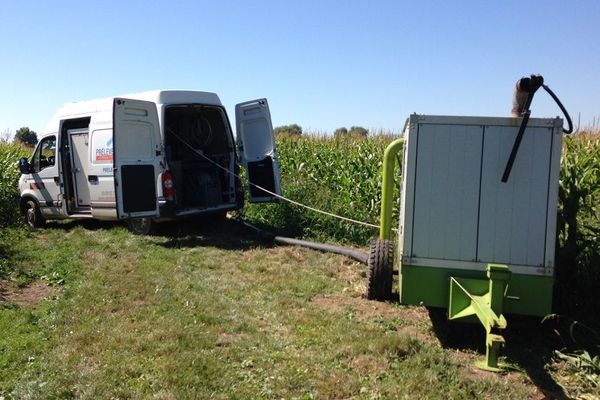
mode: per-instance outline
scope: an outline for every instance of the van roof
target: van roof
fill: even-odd
[[[68,118],[75,118],[79,116],[84,116],[93,113],[112,110],[114,98],[125,98],[149,101],[156,103],[158,105],[181,104],[205,104],[209,105],[222,106],[220,99],[216,93],[199,91],[185,90],[154,90],[143,92],[116,96],[91,100],[74,102],[68,103],[59,108],[52,119],[45,133],[56,129],[56,120]]]
[[[187,104],[192,103],[214,105],[220,106],[222,105],[218,96],[216,93],[208,92],[185,90],[153,90],[155,91],[150,91],[120,96],[119,97],[151,101],[157,104]]]

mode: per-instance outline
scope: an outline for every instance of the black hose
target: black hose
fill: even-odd
[[[324,252],[328,252],[343,255],[367,265],[368,255],[361,251],[339,246],[335,246],[326,244],[296,239],[282,236],[278,236],[257,227],[250,223],[239,218],[229,217],[229,219],[242,225],[258,234],[260,236],[266,239],[271,240],[277,243],[305,247]]]
[[[540,75],[531,75],[530,79],[526,77],[517,81],[513,101],[512,115],[517,116],[522,115],[523,117],[518,133],[513,144],[511,152],[501,179],[502,183],[506,183],[509,177],[530,116],[530,106],[535,92],[542,86],[558,105],[567,120],[569,128],[568,130],[563,129],[563,133],[570,134],[573,130],[573,126],[572,121],[568,113],[562,103],[550,88],[544,84],[544,78]]]
[[[510,175],[520,144],[530,117],[530,110],[526,110],[524,115],[520,128],[516,137],[504,171],[501,180],[504,183],[506,183]],[[530,99],[534,96],[530,93],[529,97]]]
[[[348,248],[313,242],[279,236],[275,236],[273,241],[280,243],[305,247],[325,252],[329,252],[346,256],[367,265],[368,255],[360,251]]]
[[[536,92],[543,84],[544,78],[540,75],[532,75],[529,78],[525,77],[517,81],[515,88],[515,92],[513,102],[513,107],[512,114],[515,115],[521,114],[523,117],[519,130],[512,147],[511,152],[503,173],[501,180],[504,183],[506,183],[510,175],[517,154],[526,128],[530,117],[530,106]],[[527,94],[524,104],[520,104],[524,94]]]
[[[542,85],[542,86],[554,100],[560,108],[568,123],[569,129],[567,130],[566,131],[563,127],[563,132],[566,134],[570,134],[573,130],[573,126],[572,121],[569,114],[565,108],[562,103],[555,94],[547,85],[543,84]]]

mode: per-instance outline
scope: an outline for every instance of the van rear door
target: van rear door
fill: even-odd
[[[160,171],[160,132],[157,114],[156,105],[151,102],[119,98],[115,98],[113,104],[113,141],[114,179],[118,218],[148,217],[159,216],[157,189],[157,184]]]
[[[259,99],[242,103],[236,105],[236,122],[238,146],[242,159],[243,164],[248,174],[249,186],[249,201],[253,203],[264,202],[274,202],[279,199],[272,194],[281,195],[279,164],[276,148],[268,103],[266,99]]]

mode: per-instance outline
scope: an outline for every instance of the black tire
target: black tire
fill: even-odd
[[[146,217],[140,218],[133,218],[129,219],[127,225],[130,232],[136,235],[150,235],[155,232],[156,228],[156,222],[154,222],[152,218]]]
[[[45,218],[43,217],[37,204],[34,200],[26,200],[24,207],[24,218],[25,222],[29,227],[33,229],[41,227],[45,224]]]
[[[366,298],[372,300],[377,300],[381,301],[390,299],[392,293],[393,271],[393,243],[389,240],[385,240],[377,239],[371,243],[367,265],[367,277]]]

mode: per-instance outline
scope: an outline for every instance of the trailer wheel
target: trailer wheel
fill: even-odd
[[[149,235],[154,232],[156,227],[156,223],[151,218],[147,217],[140,218],[133,218],[128,220],[128,228],[130,232],[136,235]]]
[[[377,239],[371,243],[367,265],[367,279],[366,298],[372,300],[386,300],[391,297],[393,276],[393,246],[391,240],[385,240]]]
[[[43,217],[37,204],[34,200],[28,200],[25,202],[24,213],[25,221],[27,225],[31,228],[38,228],[44,225],[46,219]]]

